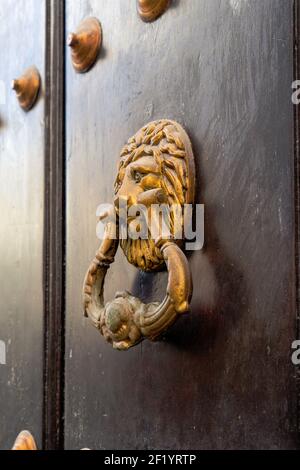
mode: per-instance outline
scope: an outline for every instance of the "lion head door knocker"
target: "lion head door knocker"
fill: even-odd
[[[178,316],[188,311],[192,293],[192,281],[188,261],[181,248],[182,237],[177,236],[183,225],[182,211],[186,204],[193,204],[194,200],[195,174],[192,147],[188,136],[184,130],[177,122],[169,120],[159,120],[151,122],[138,131],[128,142],[122,150],[115,184],[114,217],[108,219],[102,243],[89,267],[84,280],[83,291],[84,313],[105,338],[116,349],[125,350],[145,339],[155,340],[173,324]],[[119,244],[119,238],[122,250],[130,263],[145,271],[159,270],[166,264],[168,272],[168,283],[164,301],[145,304],[139,299],[126,292],[118,292],[114,299],[104,304],[103,292],[106,272],[113,261]],[[164,236],[162,212],[153,212],[153,208],[172,208],[169,212],[169,236]],[[141,227],[141,219],[135,215],[144,211],[146,221],[146,232]],[[143,232],[144,237],[131,236],[132,224],[139,233]],[[120,235],[125,225],[128,230],[127,236]],[[174,208],[180,208],[175,217]]]

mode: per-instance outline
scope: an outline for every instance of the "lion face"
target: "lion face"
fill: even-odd
[[[169,206],[178,205],[182,208],[185,203],[191,202],[192,197],[189,185],[189,163],[187,159],[186,145],[190,145],[187,135],[179,125],[173,121],[162,120],[152,122],[141,129],[131,138],[122,150],[118,173],[115,184],[115,206],[118,214],[121,205],[126,203],[128,212],[132,206],[142,204],[150,211],[151,205],[159,203],[153,196],[159,194]],[[161,268],[164,262],[161,252],[155,245],[154,241],[149,231],[147,239],[133,239],[129,237],[121,240],[121,246],[129,262],[146,271],[150,271]],[[170,233],[174,236],[174,225],[171,216],[170,225]],[[126,224],[130,224],[133,220],[129,217]]]
[[[147,193],[151,193],[153,189],[160,189],[163,185],[162,176],[159,171],[159,166],[151,156],[144,156],[138,160],[129,164],[125,169],[121,184],[114,200],[117,213],[120,215],[120,208],[123,204],[127,203],[127,223],[129,227],[135,223],[134,219],[130,214],[130,209],[143,201],[143,205],[148,209],[148,220],[150,220],[151,208],[151,203],[156,201],[147,201]],[[129,262],[142,269],[147,271],[160,268],[163,264],[164,260],[159,249],[157,249],[148,227],[140,227],[140,230],[147,230],[149,235],[147,239],[138,238],[137,240],[130,237],[130,232],[128,238],[121,239],[121,246]]]

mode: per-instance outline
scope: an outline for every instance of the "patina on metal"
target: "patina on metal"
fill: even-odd
[[[162,302],[143,303],[140,299],[126,292],[116,292],[115,299],[104,304],[104,284],[106,273],[115,256],[119,243],[118,231],[120,218],[119,209],[121,199],[125,197],[129,208],[134,205],[143,203],[148,209],[154,203],[178,204],[182,207],[186,204],[193,204],[195,179],[194,160],[191,143],[184,129],[174,121],[164,119],[151,122],[138,131],[128,142],[121,151],[119,167],[115,185],[115,201],[116,219],[107,223],[103,240],[86,274],[83,287],[83,295],[84,313],[105,338],[116,349],[125,350],[145,339],[156,340],[174,323],[178,316],[188,311],[192,293],[192,278],[187,259],[180,247],[180,243],[173,232],[170,240],[160,237],[153,239],[150,232],[147,240],[121,239],[121,246],[129,262],[146,271],[156,270],[166,265],[169,274],[166,295]]]
[[[17,98],[22,109],[26,111],[30,110],[36,102],[40,88],[41,81],[39,72],[35,66],[32,66],[26,70],[20,78],[13,80],[11,85],[12,89],[16,91]]]
[[[76,32],[69,34],[67,43],[71,50],[71,58],[74,69],[78,72],[81,73],[87,72],[94,64],[98,56],[102,43],[102,30],[101,25],[98,19],[94,17],[88,17],[80,23]]]
[[[161,15],[162,15],[169,5],[170,1],[171,0],[137,0],[137,9],[140,16],[142,20],[146,22],[150,22],[155,20]]]

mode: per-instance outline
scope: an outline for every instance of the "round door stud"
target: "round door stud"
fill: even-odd
[[[170,2],[170,0],[137,0],[137,9],[140,16],[143,21],[148,22],[154,21],[156,19],[166,10]]]
[[[32,451],[37,449],[36,443],[34,438],[30,432],[25,430],[20,433],[17,437],[13,446],[12,450],[27,450]]]
[[[12,81],[12,89],[15,90],[21,108],[27,111],[32,108],[37,98],[39,92],[40,86],[40,75],[36,67],[32,66],[33,67],[28,68],[21,77]]]
[[[76,32],[68,34],[68,45],[71,49],[71,58],[74,69],[78,72],[81,73],[87,72],[94,64],[98,56],[102,43],[102,30],[101,25],[98,19],[94,17],[88,17],[80,23]]]

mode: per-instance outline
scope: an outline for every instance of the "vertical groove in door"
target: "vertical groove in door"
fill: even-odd
[[[294,106],[294,152],[295,156],[294,160],[295,170],[294,182],[295,200],[295,261],[296,283],[296,317],[297,339],[300,339],[300,257],[300,104]],[[300,19],[300,0],[294,0],[294,76],[293,80],[300,80],[300,58],[299,53]],[[300,371],[299,367],[296,367],[297,393],[298,393],[297,402],[297,427],[298,439],[300,443]]]
[[[46,47],[45,120],[45,214],[44,237],[44,310],[45,314],[44,359],[43,447],[45,449],[63,449],[64,441],[64,334],[65,282],[64,264],[65,254],[65,111],[65,29],[64,25],[65,17],[65,2],[60,0],[46,0]]]

